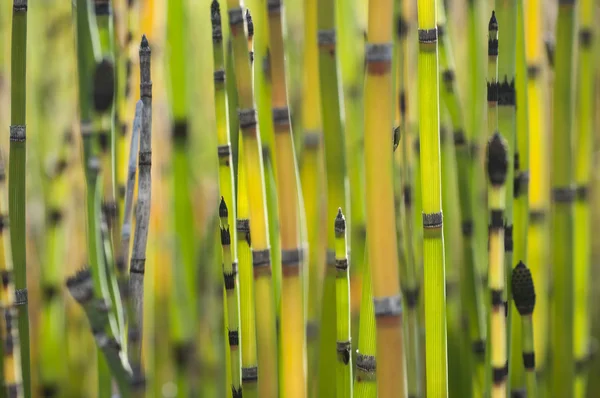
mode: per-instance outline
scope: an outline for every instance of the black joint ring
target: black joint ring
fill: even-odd
[[[257,114],[255,108],[250,108],[246,109],[238,109],[238,113],[240,128],[243,129],[251,128],[255,128],[257,124]]]
[[[585,201],[588,197],[589,190],[587,185],[580,185],[576,187],[575,192],[576,199],[579,201]]]
[[[357,369],[363,372],[368,373],[376,373],[376,357],[372,355],[368,355],[357,352],[356,359],[356,365]]]
[[[531,224],[535,224],[543,222],[546,218],[547,212],[544,210],[536,209],[538,210],[530,210],[529,215],[529,223]]]
[[[25,305],[28,303],[28,293],[27,288],[22,288],[24,289],[19,289],[15,290],[15,301],[14,303],[16,306]]]
[[[463,130],[461,129],[456,129],[453,134],[454,142],[455,146],[464,145],[467,143],[466,137]]]
[[[250,224],[249,219],[237,219],[236,222],[236,229],[238,233],[249,233],[250,231]]]
[[[218,148],[218,157],[221,158],[228,158],[231,154],[231,148],[230,144],[225,144],[223,145],[219,145]]]
[[[423,228],[426,229],[432,229],[441,228],[443,224],[443,215],[441,211],[440,212],[434,213],[424,213],[422,214],[423,224]]]
[[[13,11],[17,12],[21,12],[25,11],[26,12],[28,8],[28,1],[26,0],[15,0],[13,3]]]
[[[271,13],[280,12],[281,8],[282,5],[281,0],[267,0],[267,4],[268,12]]]
[[[391,43],[379,43],[375,44],[371,43],[367,43],[365,49],[365,61],[368,63],[374,63],[391,62],[392,58],[393,48]]]
[[[139,154],[139,160],[138,162],[139,166],[150,166],[152,163],[152,151],[140,151]]]
[[[244,15],[243,11],[241,7],[236,7],[238,8],[229,9],[228,12],[230,26],[235,26],[240,25],[244,23]]]
[[[289,126],[290,122],[290,118],[289,109],[286,105],[286,107],[276,107],[272,109],[272,113],[273,123],[276,126]]]
[[[489,39],[488,42],[488,56],[498,56],[499,52],[499,44],[498,39]]]
[[[0,215],[0,232],[4,230],[5,228],[9,227],[9,223],[10,223],[8,215]]]
[[[382,316],[398,316],[402,314],[402,299],[401,295],[396,295],[394,296],[375,298],[373,300],[375,316],[377,317]]]
[[[346,365],[350,362],[351,354],[350,355],[351,349],[351,342],[349,341],[337,341],[336,344],[336,349],[338,357],[338,358],[342,360],[345,365]]]
[[[491,303],[492,307],[498,307],[503,305],[504,304],[503,295],[503,290],[499,289],[491,289]]]
[[[26,140],[26,126],[24,125],[11,125],[10,128],[10,141],[13,142],[25,142]]]
[[[10,283],[12,280],[12,271],[10,271],[5,269],[0,271],[0,277],[2,282],[2,286],[6,288]]]
[[[420,289],[419,285],[414,287],[404,289],[404,292],[407,303],[408,309],[415,309],[418,305],[418,303],[420,295]]]
[[[348,269],[348,261],[345,257],[344,259],[336,259],[336,263],[335,266],[338,271],[347,271]]]
[[[478,358],[483,359],[485,358],[486,348],[486,341],[482,339],[481,339],[474,341],[472,344],[472,350],[473,352]]]
[[[593,37],[594,33],[592,29],[588,27],[582,27],[579,33],[580,48],[587,49],[591,48],[593,41]]]
[[[510,394],[510,398],[527,398],[527,391],[525,388],[521,388],[519,389],[511,389]]]
[[[213,76],[214,82],[217,83],[221,83],[225,82],[226,74],[225,70],[223,69],[219,69],[215,71],[214,70]]]
[[[535,370],[535,352],[531,351],[533,352],[523,352],[522,356],[523,358],[523,364],[526,371],[531,371]]]
[[[152,82],[144,82],[140,83],[140,97],[143,98],[152,98]]]
[[[493,229],[500,229],[504,227],[504,211],[499,209],[492,209],[490,212],[490,228]]]
[[[297,248],[297,249],[284,250],[283,248],[281,251],[281,262],[282,266],[295,266],[293,267],[299,266],[302,258],[302,249]]]
[[[574,201],[575,197],[575,190],[571,187],[557,187],[552,189],[552,198],[554,202],[559,203],[570,203]]]
[[[326,253],[326,264],[330,266],[335,266],[336,264],[335,251],[330,249],[328,249]]]
[[[230,346],[238,346],[239,344],[239,331],[237,330],[232,330],[228,331],[228,341]]]
[[[496,384],[500,384],[505,381],[506,375],[505,368],[504,366],[502,367],[493,367],[492,370],[492,375],[493,383]]]
[[[145,272],[145,263],[146,259],[144,258],[131,258],[130,265],[130,273],[134,273],[143,275]]]
[[[336,43],[336,33],[335,29],[326,29],[322,30],[318,30],[318,45],[321,46],[328,46],[326,45],[334,46]]]
[[[307,340],[312,340],[316,339],[319,335],[319,327],[317,323],[313,321],[307,321],[306,326],[306,336]]]
[[[242,382],[256,382],[258,379],[258,368],[259,367],[256,366],[252,367],[243,367],[241,368],[242,378]]]
[[[454,70],[450,69],[447,69],[442,72],[442,76],[443,82],[449,85],[453,84],[455,80],[455,74]]]
[[[237,272],[237,270],[236,270],[229,273],[224,272],[224,281],[225,289],[228,290],[233,290],[235,287],[235,279]]]
[[[304,135],[304,146],[307,150],[308,148],[312,149],[317,149],[320,145],[322,133],[319,131],[307,131]]]
[[[471,237],[473,234],[473,227],[474,225],[472,220],[464,220],[461,224],[461,228],[463,236],[466,237]]]
[[[270,265],[270,249],[265,249],[261,250],[252,250],[252,263],[254,268],[256,268],[265,267]]]
[[[531,64],[527,66],[527,73],[528,79],[533,79],[537,78],[540,74],[541,73],[541,69],[539,65],[535,64]]]
[[[48,210],[47,219],[50,226],[55,226],[59,224],[62,219],[63,215],[61,209],[59,208],[53,208]]]
[[[418,32],[419,43],[426,44],[432,44],[437,42],[437,28],[432,28],[434,29],[419,29]]]
[[[107,16],[111,15],[110,4],[107,2],[96,2],[94,9],[95,11],[95,15],[98,16]]]

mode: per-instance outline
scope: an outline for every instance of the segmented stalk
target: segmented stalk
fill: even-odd
[[[532,317],[535,307],[536,297],[533,279],[530,271],[523,262],[519,262],[512,272],[511,281],[513,298],[516,308],[521,316],[521,326],[520,330],[522,358],[523,367],[525,371],[525,386],[521,391],[528,397],[535,398],[538,396],[537,383],[535,369],[536,371]]]
[[[250,63],[248,55],[247,33],[243,9],[239,0],[228,0],[230,32],[233,42],[233,53],[239,105],[238,110],[242,140],[244,148],[244,161],[247,182],[250,217],[250,223],[252,230],[252,262],[254,271],[255,291],[255,302],[261,303],[261,311],[257,311],[257,337],[258,359],[261,376],[259,386],[260,396],[275,396],[278,390],[277,365],[277,340],[275,326],[275,301],[273,289],[271,263],[265,195],[265,183],[260,134],[257,121]]]
[[[20,336],[21,363],[23,380],[23,390],[26,397],[31,396],[30,377],[29,321],[28,316],[26,265],[26,163],[26,65],[27,31],[27,0],[13,0],[11,48],[11,117],[10,136],[8,202],[10,223],[12,262],[14,266],[15,286],[18,296],[23,298],[22,302],[17,302],[18,310],[18,320]]]
[[[8,213],[5,165],[3,157],[0,153],[0,270],[0,274],[2,278],[2,288],[0,292],[0,305],[2,309],[1,328],[0,332],[3,344],[3,368],[3,380],[6,396],[20,398],[24,397],[21,361],[20,334],[19,325],[15,320],[18,314],[16,299],[21,298],[15,295],[13,260],[11,253],[11,235],[7,228],[10,224]]]
[[[336,313],[337,317],[336,328],[336,344],[337,360],[336,369],[337,397],[342,398],[347,398],[352,397],[352,366],[351,343],[350,316],[350,285],[347,252],[346,229],[346,222],[340,207],[334,223],[335,237],[336,287]]]
[[[276,170],[278,213],[280,233],[282,276],[281,295],[281,343],[284,350],[282,369],[283,369],[281,395],[288,397],[306,397],[306,373],[305,368],[306,350],[304,298],[302,275],[303,258],[299,233],[302,213],[299,198],[299,183],[292,129],[288,104],[288,89],[286,83],[286,72],[283,34],[282,5],[280,0],[267,0],[269,34],[270,72],[272,83],[271,101],[274,130],[274,165]]]
[[[141,347],[143,327],[144,300],[144,278],[146,254],[146,247],[148,234],[151,203],[151,170],[152,148],[152,91],[151,68],[151,49],[145,34],[141,41],[139,53],[140,61],[140,92],[143,105],[141,121],[139,156],[138,197],[136,209],[136,223],[129,270],[130,275],[129,286],[135,316],[129,320],[128,353],[135,379],[143,379],[144,372],[141,357]],[[136,395],[143,391],[143,384],[140,390],[136,391]]]
[[[499,133],[495,133],[489,140],[487,148],[487,157],[489,224],[489,249],[488,283],[491,296],[490,331],[491,350],[490,357],[492,376],[491,398],[505,398],[507,391],[506,383],[507,379],[507,357],[505,305],[504,299],[506,282],[504,261],[505,251],[505,234],[506,184],[509,167],[508,150],[508,145]]]
[[[499,46],[498,33],[499,27],[495,12],[493,10],[488,26],[488,43],[487,48],[488,58],[487,81],[487,136],[490,137],[498,130],[498,85],[498,64]]]
[[[590,352],[590,323],[589,306],[591,247],[591,216],[588,191],[590,186],[593,155],[593,125],[594,111],[593,107],[594,97],[593,89],[594,73],[594,53],[593,49],[595,32],[595,12],[597,8],[591,0],[582,0],[579,6],[579,23],[577,71],[577,87],[578,91],[575,119],[576,129],[575,146],[577,150],[574,165],[574,176],[576,187],[576,199],[574,207],[574,230],[573,240],[575,245],[573,269],[574,293],[574,332],[575,389],[574,397],[579,398],[585,395],[587,380],[586,366],[576,366],[587,363]]]
[[[446,397],[448,393],[447,380],[445,273],[444,243],[442,229],[442,212],[441,193],[438,83],[438,50],[435,0],[418,0],[419,49],[418,58],[418,81],[420,148],[421,183],[424,238],[423,245],[424,273],[425,321],[426,375],[427,395],[439,397]]]
[[[553,283],[553,293],[552,340],[553,357],[550,393],[552,397],[572,396],[574,391],[573,308],[573,259],[573,202],[575,195],[573,188],[573,149],[572,145],[574,68],[574,43],[576,24],[575,3],[568,1],[559,1],[556,37],[555,75],[552,97],[554,102],[552,125],[552,142],[551,187],[552,191],[551,220],[551,230],[552,242],[551,247]]]

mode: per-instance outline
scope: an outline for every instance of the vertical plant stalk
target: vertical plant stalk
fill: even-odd
[[[3,369],[3,380],[6,396],[20,398],[24,397],[21,361],[21,355],[19,325],[16,321],[18,316],[16,298],[14,280],[13,261],[11,253],[11,237],[8,229],[9,223],[7,200],[6,177],[4,159],[0,153],[0,273],[3,283],[0,292],[0,305],[2,309],[1,330],[0,330],[3,346],[2,355]]]
[[[499,27],[495,12],[493,10],[488,26],[488,58],[487,81],[487,138],[491,137],[498,129],[498,81],[498,64],[499,46],[498,33]]]
[[[336,240],[335,247],[336,275],[336,312],[337,316],[336,329],[336,350],[337,354],[336,377],[337,386],[336,390],[338,398],[348,398],[353,396],[352,391],[352,366],[350,316],[350,285],[347,252],[346,229],[346,222],[340,207],[335,220],[334,227]]]
[[[526,396],[534,398],[538,396],[538,391],[537,387],[534,342],[532,316],[535,308],[536,298],[535,289],[533,279],[530,271],[523,262],[519,262],[512,272],[511,281],[514,303],[521,317],[521,341],[523,366],[525,370],[526,385],[525,390]]]
[[[240,305],[239,298],[238,267],[237,262],[233,261],[231,245],[231,235],[228,220],[229,213],[224,198],[222,197],[219,209],[219,216],[221,220],[220,234],[223,253],[223,272],[226,295],[226,301],[228,321],[228,332],[229,346],[231,354],[231,372],[232,382],[231,387],[233,395],[237,397],[242,394],[241,375],[241,354],[239,344]]]
[[[487,168],[489,191],[488,199],[489,207],[489,259],[488,280],[491,297],[490,328],[491,351],[490,356],[492,375],[492,381],[491,398],[505,398],[507,391],[506,381],[507,377],[506,369],[507,361],[506,332],[505,301],[505,275],[504,257],[505,253],[504,246],[504,222],[506,197],[505,193],[507,177],[509,168],[508,149],[506,141],[496,132],[489,140],[487,148]]]
[[[574,43],[576,24],[576,14],[574,2],[559,1],[556,37],[555,74],[552,97],[554,99],[552,140],[551,189],[551,219],[553,288],[552,345],[553,353],[551,393],[552,397],[572,396],[574,389],[573,311],[573,218],[573,201],[575,197],[572,168],[573,150],[572,146],[574,67]]]
[[[447,355],[446,318],[444,241],[442,231],[442,214],[441,191],[438,82],[438,49],[435,0],[418,0],[418,27],[419,41],[418,64],[418,80],[421,182],[424,237],[423,243],[425,315],[426,381],[428,395],[439,397],[447,397],[448,392],[447,381]]]
[[[260,137],[255,106],[250,63],[248,55],[247,32],[243,10],[239,0],[228,0],[230,32],[233,42],[234,63],[239,103],[238,111],[244,152],[243,162],[245,166],[250,214],[250,225],[252,229],[252,261],[254,273],[255,302],[261,303],[261,311],[257,311],[257,334],[258,364],[261,376],[259,390],[261,396],[275,396],[278,390],[277,363],[277,340],[275,326],[275,299],[274,299],[268,229],[268,220],[266,210],[264,172]],[[258,379],[258,371],[254,374],[242,375],[242,379],[249,378]]]
[[[537,292],[536,310],[532,316],[537,371],[541,386],[543,383],[543,374],[546,364],[549,330],[549,299],[548,295],[549,277],[549,232],[548,213],[550,205],[549,171],[550,165],[549,131],[547,121],[547,106],[551,103],[545,98],[547,93],[543,43],[543,32],[542,28],[544,7],[543,1],[538,0],[528,0],[526,4],[525,14],[527,19],[525,26],[525,55],[527,66],[527,92],[529,116],[528,121],[528,128],[530,136],[529,157],[530,181],[528,192],[529,212],[527,264],[530,268]]]
[[[528,101],[527,94],[527,78],[525,54],[524,9],[523,1],[518,0],[516,7],[516,22],[517,28],[516,51],[516,72],[515,76],[516,94],[516,102],[518,106],[516,110],[516,141],[514,161],[514,182],[513,186],[514,208],[514,263],[518,264],[527,261],[528,203],[529,161]],[[523,340],[521,328],[522,324],[521,319],[513,315],[510,325],[511,337],[510,365],[509,369],[510,375],[511,394],[518,394],[526,389],[526,371],[520,359],[523,349],[520,344]]]
[[[141,349],[143,325],[144,274],[145,270],[146,248],[148,234],[151,203],[151,169],[152,147],[152,91],[151,68],[151,49],[145,34],[142,39],[139,52],[140,62],[140,94],[143,105],[141,123],[139,154],[138,198],[136,210],[136,216],[135,231],[129,268],[130,276],[129,287],[135,316],[129,320],[128,351],[130,361],[135,379],[143,380],[144,373],[141,355]],[[143,392],[143,383],[141,388],[136,394]]]
[[[402,294],[407,303],[405,310],[407,314],[408,332],[406,336],[406,371],[408,396],[419,397],[422,387],[422,351],[420,345],[419,317],[420,285],[415,257],[414,232],[414,212],[413,193],[414,185],[412,144],[412,135],[408,125],[407,105],[408,65],[411,59],[408,49],[408,17],[407,6],[396,0],[396,45],[395,52],[396,86],[398,90],[398,101],[396,105],[397,127],[396,134],[402,149],[395,148],[394,159],[400,175],[395,178],[399,189],[396,207],[396,227],[398,231],[399,249],[404,255],[400,255],[401,265],[400,273]],[[364,278],[372,276],[366,270],[362,272]],[[363,336],[359,336],[359,346]],[[363,312],[361,303],[361,319]],[[371,287],[368,287],[370,296]]]
[[[29,325],[27,295],[26,228],[26,84],[27,12],[28,4],[27,0],[14,0],[13,5],[11,51],[11,116],[10,137],[8,203],[9,209],[12,261],[14,266],[15,284],[17,298],[19,331],[20,335],[19,341],[21,354],[21,362],[23,381],[23,390],[26,397],[31,396],[30,371]]]
[[[575,398],[584,397],[587,384],[587,365],[590,355],[590,300],[589,296],[591,275],[591,216],[589,198],[593,153],[594,83],[594,61],[598,62],[597,54],[595,60],[593,48],[595,35],[595,12],[597,8],[591,0],[582,0],[579,6],[579,28],[578,43],[579,47],[577,63],[577,86],[578,92],[576,110],[576,156],[574,164],[574,176],[576,187],[576,198],[574,206],[574,229],[573,242],[575,242],[573,271],[574,291],[574,325]]]
[[[281,0],[267,0],[270,53],[270,73],[272,81],[272,113],[275,137],[274,138],[275,153],[274,160],[277,182],[277,193],[278,199],[282,272],[281,301],[281,343],[285,350],[282,367],[283,375],[281,394],[287,397],[306,397],[306,349],[304,296],[302,274],[303,276],[303,257],[299,233],[301,218],[299,183],[292,129],[288,104],[288,90],[286,82],[286,74],[283,32],[283,9]]]
[[[339,95],[339,87],[341,80],[337,67],[336,22],[335,0],[317,0],[317,40],[319,51],[319,76],[322,122],[324,141],[326,178],[327,184],[327,201],[326,220],[335,219],[339,207],[346,208],[346,167],[345,146],[341,113],[343,102]],[[319,385],[318,396],[335,396],[336,392],[335,374],[336,354],[331,348],[335,343],[336,319],[335,296],[335,234],[333,229],[327,228],[326,271],[322,300],[319,364]]]
[[[307,343],[307,390],[310,397],[317,393],[317,378],[320,317],[322,304],[323,284],[325,276],[325,255],[327,248],[327,242],[322,233],[321,221],[324,215],[323,206],[325,199],[325,187],[323,149],[323,139],[321,117],[321,105],[319,71],[319,51],[317,41],[317,0],[304,0],[304,35],[302,112],[301,110],[304,142],[300,167],[300,174],[307,227],[309,248],[308,255],[308,270],[309,278],[308,287],[306,339]]]

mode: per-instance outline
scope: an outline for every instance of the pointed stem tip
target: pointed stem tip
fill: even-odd
[[[533,279],[530,270],[523,262],[520,262],[513,270],[511,279],[511,283],[513,295],[513,299],[518,310],[521,316],[531,315],[534,310],[536,299],[535,289]]]
[[[221,218],[225,218],[228,217],[228,209],[225,201],[223,195],[221,198],[219,209],[219,215]]]
[[[489,21],[489,26],[488,24],[489,31],[498,31],[498,22],[495,15],[495,11],[492,11],[492,13],[491,17]]]
[[[248,34],[248,38],[252,38],[254,34],[254,26],[251,14],[249,9],[246,9],[246,18]]]
[[[149,43],[147,38],[145,34],[143,34],[141,41],[141,48],[149,48]]]
[[[344,215],[343,215],[341,207],[339,208],[338,209],[338,213],[335,220],[335,229],[337,233],[344,233],[346,228],[346,224]]]

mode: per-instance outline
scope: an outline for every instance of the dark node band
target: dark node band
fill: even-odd
[[[337,271],[347,271],[348,269],[348,261],[345,257],[344,259],[336,259],[336,264],[335,266]]]
[[[455,72],[451,69],[447,69],[442,72],[442,78],[444,83],[450,86],[451,85],[454,83],[455,79]]]
[[[267,3],[268,12],[270,13],[275,12],[279,12],[281,8],[282,4],[281,5],[281,0],[268,0]]]
[[[356,366],[358,370],[368,373],[374,373],[376,370],[376,357],[372,355],[368,355],[357,352],[356,359]]]
[[[411,186],[409,185],[405,185],[403,188],[403,195],[404,203],[406,207],[410,207],[412,202],[412,193]]]
[[[504,240],[505,252],[512,252],[513,250],[513,227],[514,226],[510,225],[511,226],[505,225],[504,230],[505,228],[504,236]]]
[[[336,33],[335,29],[330,29],[326,30],[318,30],[318,45],[321,46],[334,46],[336,43]]]
[[[282,266],[295,266],[293,267],[299,266],[302,258],[302,249],[298,248],[297,249],[281,250],[281,262]]]
[[[488,56],[498,56],[499,52],[499,48],[498,39],[489,39],[488,42]]]
[[[239,344],[239,331],[237,330],[229,330],[228,333],[228,341],[230,346],[238,346]]]
[[[570,203],[574,201],[575,197],[575,190],[571,187],[557,187],[552,189],[552,200],[557,203]]]
[[[220,231],[221,244],[224,246],[230,245],[231,243],[231,235],[229,229],[230,228],[221,228]],[[225,218],[227,217],[226,213],[225,216],[220,216]]]
[[[241,7],[236,7],[238,8],[233,8],[228,10],[228,13],[230,26],[233,26],[242,25],[244,21],[244,15],[243,11]]]
[[[419,29],[418,32],[419,43],[426,44],[432,44],[437,42],[437,28],[433,28],[435,29]]]
[[[546,218],[547,211],[543,210],[530,210],[529,215],[529,224],[537,224],[543,222]]]
[[[19,289],[15,290],[15,302],[14,304],[18,306],[22,305],[26,305],[28,302],[28,293],[27,288],[22,288],[24,289]]]
[[[306,337],[308,341],[316,339],[319,335],[319,327],[317,323],[313,321],[308,321],[306,325]]]
[[[456,291],[457,284],[456,281],[447,279],[445,285],[446,298],[453,296]]]
[[[222,42],[223,35],[222,34],[222,29],[220,15],[217,20],[213,18],[211,22],[212,22],[212,39],[214,44],[218,44]]]
[[[152,151],[140,151],[139,154],[139,158],[138,162],[139,166],[150,166],[152,163]]]
[[[398,17],[398,18],[396,22],[396,33],[400,39],[406,36],[408,32],[408,23],[402,16]]]
[[[5,269],[0,271],[0,275],[2,282],[2,286],[5,288],[9,285],[12,280],[12,271],[10,271]]]
[[[401,295],[396,295],[394,296],[375,298],[373,299],[374,307],[374,312],[376,317],[385,316],[398,316],[402,314],[402,299]]]
[[[440,212],[434,213],[424,213],[422,214],[423,226],[424,229],[432,229],[441,228],[443,224],[443,216],[441,210]]]
[[[243,367],[241,368],[242,378],[242,382],[256,382],[258,379],[258,368],[259,367],[256,366],[252,367]]]
[[[250,226],[249,219],[237,219],[236,222],[236,229],[238,233],[249,233],[250,231]]]
[[[8,215],[0,215],[0,232],[9,227],[9,220]]]
[[[342,360],[345,365],[349,364],[350,359],[351,343],[350,341],[345,341],[341,342],[339,341],[337,342],[336,343],[336,348],[338,356],[338,358]]]
[[[190,364],[192,360],[194,351],[195,351],[195,346],[193,342],[179,342],[181,343],[176,343],[173,349],[174,360],[178,368],[183,368]]]
[[[140,83],[140,96],[142,99],[145,98],[151,99],[152,97],[152,82],[144,82]]]
[[[529,171],[522,171],[514,180],[513,197],[517,198],[523,195],[527,195],[528,192],[530,176]]]
[[[131,383],[131,387],[132,391],[136,392],[137,391],[143,391],[146,387],[146,379],[144,375],[143,374],[141,369],[135,369],[133,372]]]
[[[392,44],[390,43],[377,44],[367,43],[365,49],[365,59],[367,63],[374,63],[391,62],[392,58]]]
[[[280,126],[289,126],[290,122],[290,118],[289,109],[286,105],[286,107],[276,107],[272,109],[272,113],[273,123],[275,127]]]
[[[406,93],[403,91],[402,90],[399,94],[399,101],[400,113],[405,116],[407,107],[406,106]]]
[[[326,256],[326,261],[327,265],[331,266],[335,266],[336,264],[335,251],[331,249],[327,249]]]
[[[26,140],[26,126],[24,125],[11,125],[10,128],[10,141],[13,142],[25,142]]]
[[[504,366],[502,367],[493,367],[492,370],[492,379],[494,384],[500,384],[504,382],[506,377],[506,371]]]
[[[559,5],[573,5],[575,4],[575,0],[559,0]]]
[[[579,33],[579,37],[580,47],[583,49],[587,49],[591,48],[593,40],[593,30],[587,27],[581,29]]]
[[[249,108],[247,109],[238,109],[238,113],[240,128],[243,129],[255,128],[257,124],[257,114],[255,108]]]
[[[404,293],[408,308],[409,310],[415,309],[418,305],[420,294],[420,287],[418,286],[414,286],[416,287],[408,288],[404,289]]]
[[[587,185],[580,185],[576,187],[575,194],[577,200],[580,201],[584,201],[588,199],[588,194],[589,190]]]
[[[219,145],[218,148],[218,157],[221,158],[228,158],[231,154],[231,148],[230,144],[225,144],[223,145]]]
[[[444,25],[439,25],[438,23],[437,28],[437,33],[438,37],[440,40],[443,39],[443,38],[445,34],[445,29]]]
[[[109,132],[105,130],[104,130],[97,132],[99,147],[102,152],[106,152],[109,148]]]
[[[172,136],[174,141],[186,141],[188,137],[188,122],[184,120],[182,121],[175,121],[172,128]]]
[[[466,220],[461,223],[461,227],[462,235],[465,237],[471,237],[473,234],[474,225],[472,220]]]
[[[237,273],[237,269],[233,271],[228,273],[224,271],[224,281],[225,289],[228,290],[233,290],[235,287],[235,280]]]
[[[304,139],[304,145],[305,149],[314,149],[319,148],[321,140],[322,132],[309,131],[305,132]]]
[[[226,74],[225,70],[221,69],[214,71],[213,76],[214,82],[217,83],[221,83],[225,82]]]
[[[486,341],[481,339],[477,340],[472,343],[472,350],[476,357],[480,359],[484,359],[485,358],[486,348]]]
[[[505,78],[504,82],[500,83],[498,87],[498,106],[515,106],[516,104],[515,82],[513,78],[510,82]]]
[[[511,389],[510,394],[511,398],[527,398],[527,390],[523,388],[519,388],[521,389]]]
[[[145,263],[146,259],[144,258],[131,258],[130,265],[130,273],[134,273],[143,275],[145,272]]]
[[[584,355],[586,356],[580,357],[575,359],[575,373],[576,375],[580,375],[584,373],[587,369],[589,365],[590,360],[590,356],[588,355]]]
[[[459,130],[455,130],[453,134],[454,142],[455,146],[459,146],[464,145],[467,143],[465,134],[463,130],[461,129],[457,129]]]
[[[98,16],[107,16],[111,15],[110,5],[109,2],[100,2],[96,1],[94,9],[95,9],[95,15]]]
[[[13,3],[13,11],[18,12],[26,12],[28,7],[28,1],[26,0],[14,0]]]
[[[498,100],[498,85],[497,83],[492,81],[487,83],[487,101],[490,102],[497,102]]]
[[[490,229],[500,229],[504,227],[504,211],[502,210],[496,209],[492,209],[490,212]]]
[[[540,74],[541,70],[540,66],[536,64],[532,64],[527,66],[527,73],[528,79],[532,80],[537,78]]]
[[[503,295],[503,290],[499,289],[491,289],[491,301],[492,307],[498,307],[503,305],[504,304]]]
[[[48,302],[52,300],[58,295],[60,291],[56,286],[52,285],[44,285],[42,289],[43,296],[47,303]]]
[[[52,383],[46,383],[48,384],[44,384],[41,388],[41,393],[43,398],[50,398],[57,397],[58,395],[59,390],[58,386]]]
[[[242,388],[241,386],[238,388],[232,387],[232,398],[241,398],[243,397],[242,392]]]
[[[22,394],[23,387],[21,383],[9,383],[11,384],[6,384],[7,396],[9,398],[17,398],[23,395]]]
[[[265,267],[270,265],[270,249],[265,249],[263,250],[253,250],[252,253],[252,257],[253,267],[256,268]]]
[[[535,353],[533,352],[523,352],[522,357],[523,355],[523,363],[525,370],[530,371],[536,370],[535,369]]]

